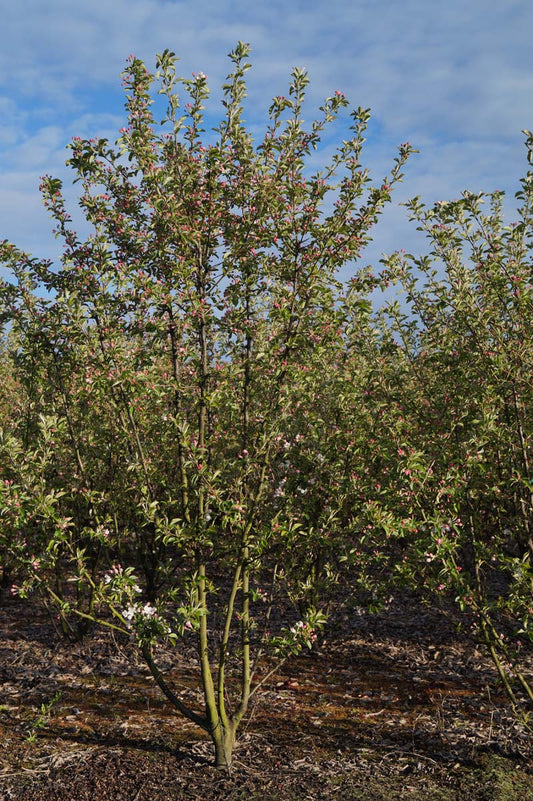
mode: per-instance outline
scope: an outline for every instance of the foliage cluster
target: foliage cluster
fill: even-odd
[[[369,110],[352,111],[350,136],[319,172],[308,167],[325,131],[348,103],[340,91],[324,101],[319,118],[306,128],[302,116],[308,75],[295,69],[287,97],[274,98],[264,139],[256,144],[242,122],[248,47],[240,43],[230,57],[234,66],[223,87],[225,115],[214,132],[205,133],[206,75],[177,78],[173,53],[159,55],[155,76],[132,56],[123,75],[128,119],[114,147],[106,140],[72,140],[69,162],[80,185],[80,207],[93,232],[84,240],[73,230],[58,179],[44,177],[41,190],[64,247],[59,266],[34,258],[3,241],[0,256],[13,277],[0,285],[0,310],[3,328],[0,399],[0,551],[3,583],[21,594],[37,589],[58,609],[64,636],[79,637],[95,621],[135,638],[158,685],[177,710],[211,734],[219,767],[230,767],[237,729],[258,686],[257,669],[264,656],[274,665],[313,643],[324,623],[328,597],[359,587],[359,599],[372,606],[385,590],[385,576],[427,587],[429,598],[450,592],[469,613],[490,651],[515,707],[533,699],[531,684],[520,668],[520,654],[533,640],[531,409],[531,258],[533,174],[523,179],[519,224],[503,226],[500,194],[491,195],[489,214],[482,214],[483,197],[472,195],[428,209],[416,198],[409,209],[433,246],[423,259],[398,252],[386,260],[380,275],[358,268],[347,285],[339,281],[339,268],[356,262],[413,149],[402,144],[389,175],[375,187],[360,160]],[[203,702],[197,709],[184,702],[157,667],[157,643],[180,644],[185,637],[196,641]],[[407,300],[374,312],[371,291],[392,281],[400,283]],[[154,80],[168,105],[159,129],[152,112]],[[182,109],[177,89],[180,85],[188,98]]]

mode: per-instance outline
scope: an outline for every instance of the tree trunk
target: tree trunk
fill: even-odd
[[[215,747],[215,764],[218,769],[231,772],[234,744],[235,746],[235,730],[231,723],[228,729],[219,724],[216,729],[211,732],[211,736]]]

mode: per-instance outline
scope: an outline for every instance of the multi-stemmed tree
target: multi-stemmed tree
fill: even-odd
[[[353,328],[358,306],[343,304],[338,268],[356,261],[411,149],[402,145],[390,176],[373,188],[360,159],[368,111],[353,111],[350,134],[322,170],[312,173],[308,163],[326,128],[348,104],[339,91],[323,103],[318,120],[305,127],[302,116],[307,75],[295,69],[288,96],[275,98],[269,110],[269,125],[261,142],[254,142],[242,119],[248,47],[240,43],[230,56],[234,67],[224,86],[224,117],[214,132],[204,132],[207,79],[201,72],[186,80],[176,78],[173,53],[159,55],[155,77],[139,59],[130,58],[124,76],[128,119],[114,147],[106,140],[73,140],[69,161],[80,187],[80,207],[93,232],[83,239],[73,230],[58,179],[44,178],[41,191],[65,248],[59,265],[33,259],[4,241],[0,255],[15,276],[1,288],[3,317],[10,322],[10,363],[21,393],[21,414],[7,421],[2,441],[2,514],[15,556],[60,607],[65,632],[74,630],[73,619],[99,621],[135,636],[158,685],[179,711],[211,734],[219,767],[230,767],[237,728],[247,710],[260,654],[273,649],[281,656],[311,643],[321,619],[314,589],[332,559],[331,530],[347,511],[339,489],[331,483],[339,454],[327,443],[336,430],[317,396],[317,386],[332,391],[327,373],[343,362],[347,329]],[[179,642],[181,637],[196,637],[203,703],[194,708],[184,701],[157,667],[157,641]],[[162,128],[157,127],[151,109],[154,78],[168,106]],[[288,598],[300,605],[299,617],[279,618]],[[76,582],[77,598],[64,591],[65,577]],[[177,90],[180,83],[188,98],[182,109]]]

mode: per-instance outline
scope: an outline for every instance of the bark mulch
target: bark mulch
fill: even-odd
[[[440,801],[526,801],[533,798],[533,744],[530,736],[513,718],[498,685],[493,665],[468,634],[459,632],[444,613],[424,608],[415,598],[403,596],[377,616],[355,609],[338,618],[317,650],[294,659],[264,685],[241,731],[232,775],[222,774],[213,767],[212,748],[202,732],[170,710],[131,643],[116,640],[107,631],[95,630],[80,643],[69,643],[59,637],[43,609],[13,598],[4,599],[0,609],[0,801],[176,801],[180,799],[270,801],[337,799],[373,801],[420,799]],[[191,702],[200,697],[193,649],[159,653],[159,664],[172,674],[175,687]]]

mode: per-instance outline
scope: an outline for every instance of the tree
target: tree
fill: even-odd
[[[128,119],[114,147],[106,140],[73,140],[69,162],[81,187],[80,207],[94,231],[83,241],[71,227],[59,180],[46,177],[41,190],[65,249],[59,266],[33,259],[4,241],[0,254],[16,278],[2,284],[3,318],[11,321],[11,363],[26,396],[26,420],[18,419],[3,438],[3,479],[24,494],[24,509],[33,533],[24,546],[30,582],[39,582],[60,607],[65,632],[73,631],[73,615],[84,621],[97,621],[134,635],[158,685],[177,710],[211,734],[219,767],[230,768],[237,729],[259,684],[253,682],[261,655],[273,651],[282,659],[313,641],[323,618],[306,589],[310,578],[289,567],[304,560],[310,538],[325,521],[311,518],[296,487],[287,500],[282,489],[291,465],[298,463],[303,437],[311,446],[302,480],[307,485],[317,466],[320,417],[305,418],[321,376],[341,355],[348,322],[337,271],[357,258],[411,150],[403,144],[390,175],[376,188],[359,160],[369,113],[360,108],[353,112],[350,135],[323,169],[312,174],[307,163],[326,129],[348,103],[340,91],[326,99],[315,122],[305,129],[302,117],[307,74],[295,68],[287,97],[276,97],[269,109],[270,122],[262,141],[255,145],[242,120],[248,47],[240,42],[230,57],[234,67],[224,86],[224,118],[213,132],[204,131],[204,104],[208,95],[206,76],[199,72],[187,81],[176,77],[174,53],[158,55],[155,79],[168,107],[159,132],[151,111],[153,77],[140,60],[131,57],[123,75]],[[183,701],[157,666],[157,641],[179,643],[182,637],[196,637],[202,701],[197,708]],[[77,599],[64,594],[65,575],[76,580]],[[300,605],[299,620],[294,611],[280,618],[288,599]],[[189,98],[182,111],[176,89],[180,82]],[[25,451],[40,455],[31,476]]]
[[[517,222],[507,226],[502,212],[503,194],[497,191],[487,196],[464,192],[460,199],[426,208],[418,197],[408,203],[412,218],[426,234],[432,249],[422,258],[399,252],[386,260],[384,280],[398,281],[405,293],[405,306],[396,301],[384,312],[382,347],[388,350],[394,370],[380,371],[378,391],[386,404],[382,437],[388,444],[387,466],[389,478],[380,503],[382,518],[389,530],[404,534],[409,545],[403,556],[403,568],[418,585],[425,582],[431,593],[452,593],[457,603],[472,617],[477,635],[489,651],[514,708],[527,720],[527,709],[533,706],[533,687],[523,667],[523,657],[533,641],[533,504],[531,464],[533,427],[531,395],[533,302],[531,255],[533,224],[533,173],[528,171],[516,196],[520,203]],[[533,139],[525,132],[530,161]],[[387,447],[384,441],[376,448],[382,459]]]

